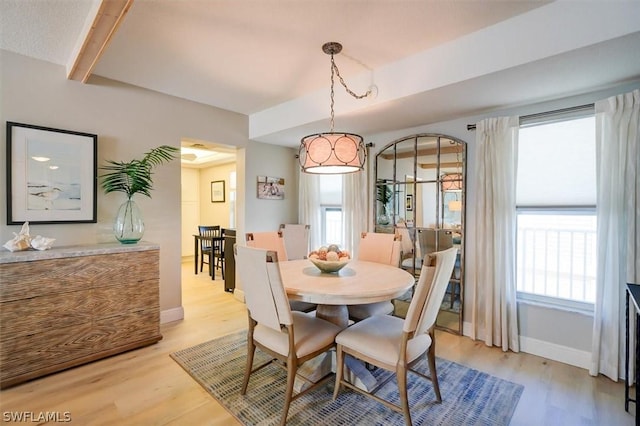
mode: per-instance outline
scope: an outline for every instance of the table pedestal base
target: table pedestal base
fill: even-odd
[[[328,352],[306,362],[297,372],[306,378],[316,381],[331,372],[336,372],[336,358],[335,350]],[[377,382],[375,378],[367,368],[364,363],[349,356],[345,357],[345,376],[349,382],[362,389],[369,391],[375,387]],[[316,317],[323,319],[337,325],[343,329],[349,325],[348,310],[347,305],[318,305],[316,312]],[[298,392],[307,387],[308,383],[303,380],[296,378],[294,385],[294,390]]]
[[[316,312],[316,317],[323,319],[332,323],[338,326],[343,329],[347,328],[349,324],[348,309],[346,305],[318,305]]]

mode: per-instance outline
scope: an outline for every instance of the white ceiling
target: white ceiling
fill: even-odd
[[[336,83],[336,130],[348,130],[366,135],[435,122],[498,109],[584,93],[640,79],[640,1],[535,1],[297,0],[136,0],[92,73],[97,75],[248,115],[250,139],[293,147],[308,133],[328,130],[330,61],[320,48],[327,40],[343,43],[344,51],[335,59],[351,90],[362,93],[373,83],[378,91],[376,99],[354,100]],[[86,20],[92,20],[92,0],[0,0],[0,48],[66,66],[72,59]]]

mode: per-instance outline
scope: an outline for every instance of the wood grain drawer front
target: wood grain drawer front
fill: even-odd
[[[104,351],[108,350],[114,346],[124,346],[136,342],[142,341],[150,337],[160,337],[159,324],[159,309],[145,311],[135,312],[125,314],[113,317],[97,320],[92,331],[94,336],[95,344],[95,349],[99,351]]]
[[[29,335],[16,339],[3,341],[0,350],[0,362],[2,379],[22,374],[31,370],[59,364],[94,353],[95,339],[90,322],[71,327],[49,330],[45,332]]]
[[[148,280],[139,282],[129,282],[118,285],[102,287],[92,289],[91,297],[94,302],[94,314],[96,318],[108,317],[121,314],[127,312],[132,312],[152,308],[159,309],[159,292],[158,281]]]
[[[74,291],[101,286],[116,285],[125,282],[159,279],[159,250],[88,256],[6,264],[0,265],[0,302]]]
[[[113,353],[117,353],[118,348],[132,348],[137,343],[150,343],[149,340],[159,341],[161,337],[159,330],[159,310],[133,313],[99,321],[94,324],[88,323],[62,329],[52,330],[3,342],[0,351],[1,378],[3,382],[15,376],[23,375],[35,369],[46,369],[56,372],[55,365],[63,365],[72,366],[74,360],[83,359],[85,363],[87,358],[98,359]]]
[[[90,296],[90,289],[72,292],[31,298],[2,303],[1,307],[2,311],[0,315],[0,342],[31,334],[42,333],[52,329],[58,329],[92,322],[96,303]]]
[[[0,264],[0,387],[6,387],[47,374],[156,342],[162,338],[160,330],[159,287],[159,249],[146,250]]]

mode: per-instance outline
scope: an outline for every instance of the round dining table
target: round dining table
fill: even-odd
[[[316,315],[344,328],[348,327],[348,305],[363,304],[385,301],[404,295],[415,283],[414,277],[403,269],[384,264],[357,260],[351,260],[347,265],[337,272],[331,273],[323,273],[307,259],[279,262],[283,284],[290,300],[296,300],[318,304]]]
[[[390,300],[403,295],[415,284],[415,277],[401,268],[379,263],[356,260],[352,260],[338,272],[330,273],[323,273],[307,259],[279,262],[280,273],[289,300],[297,300],[317,304],[316,316],[329,321],[343,328],[349,325],[348,305],[372,303]],[[378,386],[377,381],[361,361],[347,357],[345,363],[347,367],[346,376],[357,386],[370,391]],[[331,370],[333,354],[324,354],[317,357],[318,363],[308,362],[303,365],[300,371],[303,375],[317,379],[324,376]],[[293,386],[299,391],[302,381]]]

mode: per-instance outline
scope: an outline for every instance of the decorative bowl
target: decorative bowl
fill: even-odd
[[[337,272],[349,263],[350,259],[346,258],[336,261],[330,261],[322,260],[315,258],[308,258],[321,272],[326,273],[332,273]]]

